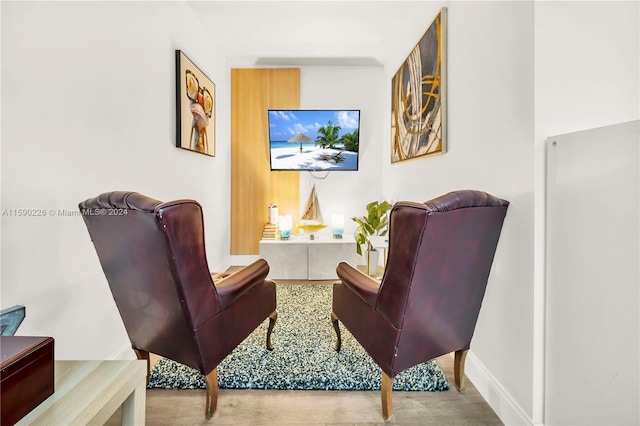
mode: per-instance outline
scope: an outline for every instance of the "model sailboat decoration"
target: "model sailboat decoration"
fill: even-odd
[[[305,205],[303,214],[297,227],[311,234],[328,226],[322,222],[324,222],[320,208],[316,190],[314,185],[308,198]]]

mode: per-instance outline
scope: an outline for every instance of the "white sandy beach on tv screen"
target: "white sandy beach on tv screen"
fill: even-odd
[[[325,170],[357,170],[357,153],[338,149],[323,148],[303,146],[302,153],[298,144],[291,147],[271,149],[271,168],[274,170],[316,170],[320,171]],[[336,161],[336,155],[341,156]]]

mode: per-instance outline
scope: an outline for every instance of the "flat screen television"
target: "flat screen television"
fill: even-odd
[[[309,110],[305,109],[291,110],[281,110],[269,109],[268,114],[270,165],[272,171],[358,171],[359,143],[360,110]]]

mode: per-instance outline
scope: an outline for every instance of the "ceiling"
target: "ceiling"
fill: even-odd
[[[321,65],[376,66],[389,65],[393,68],[398,67],[418,41],[441,7],[442,2],[420,1],[251,1],[235,0],[231,1],[186,1],[193,11],[199,16],[207,29],[225,52],[232,64],[289,66],[304,65]]]

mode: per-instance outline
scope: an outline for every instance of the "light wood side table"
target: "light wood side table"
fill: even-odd
[[[146,361],[142,360],[121,361],[55,361],[55,392],[19,421],[17,425],[73,425],[104,424],[121,405],[122,407],[122,425],[145,425],[146,370]]]

